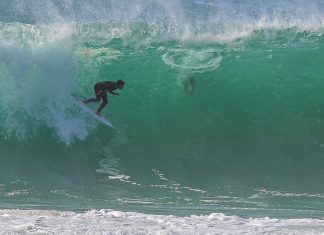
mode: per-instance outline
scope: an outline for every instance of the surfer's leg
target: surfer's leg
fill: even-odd
[[[102,102],[97,112],[97,114],[100,114],[101,110],[108,104],[108,98],[106,93],[105,93],[101,95]]]
[[[97,95],[98,91],[99,91],[99,87],[97,83],[94,87],[94,93],[96,94],[96,98],[92,98],[84,100],[84,103],[99,102],[101,99],[101,95]]]
[[[92,98],[84,100],[84,103],[99,102],[101,99],[101,95],[97,95],[98,91],[98,88],[96,84],[94,87],[94,91],[96,95],[96,98]]]

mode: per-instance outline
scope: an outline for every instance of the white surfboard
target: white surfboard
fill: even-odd
[[[97,120],[102,123],[112,128],[117,129],[109,120],[103,117],[98,115],[90,108],[85,104],[82,101],[83,99],[77,95],[71,94],[74,99],[79,106],[83,111],[88,113]]]

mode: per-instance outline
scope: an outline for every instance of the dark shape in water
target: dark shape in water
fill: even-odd
[[[183,83],[184,91],[190,93],[192,93],[194,89],[194,83],[195,85],[194,77],[192,76],[188,77]]]

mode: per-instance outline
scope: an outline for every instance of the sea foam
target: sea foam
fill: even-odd
[[[182,217],[178,217],[170,215],[162,215],[146,214],[134,212],[124,212],[105,209],[100,210],[91,210],[83,213],[51,211],[45,210],[0,210],[0,228],[1,234],[324,234],[324,220],[312,219],[280,219],[264,217],[265,218],[243,218],[236,216],[230,216],[219,213],[213,213],[209,215],[193,215]]]

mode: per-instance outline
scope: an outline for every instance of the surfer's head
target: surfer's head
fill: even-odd
[[[119,89],[122,89],[124,87],[125,83],[123,80],[118,80],[117,83]]]

